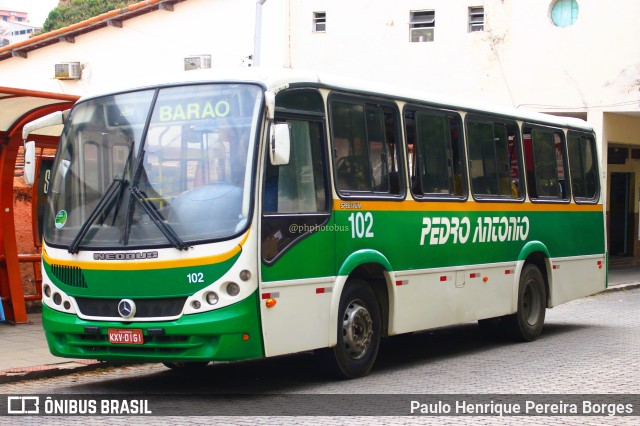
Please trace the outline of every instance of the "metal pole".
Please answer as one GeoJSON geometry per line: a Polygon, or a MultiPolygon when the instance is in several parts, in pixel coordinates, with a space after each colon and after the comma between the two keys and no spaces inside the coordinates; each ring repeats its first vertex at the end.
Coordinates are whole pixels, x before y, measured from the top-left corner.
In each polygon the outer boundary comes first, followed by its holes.
{"type": "Polygon", "coordinates": [[[253,62],[253,66],[259,66],[260,64],[261,33],[262,31],[262,7],[266,0],[256,0],[255,28],[254,29],[254,45],[253,62]]]}

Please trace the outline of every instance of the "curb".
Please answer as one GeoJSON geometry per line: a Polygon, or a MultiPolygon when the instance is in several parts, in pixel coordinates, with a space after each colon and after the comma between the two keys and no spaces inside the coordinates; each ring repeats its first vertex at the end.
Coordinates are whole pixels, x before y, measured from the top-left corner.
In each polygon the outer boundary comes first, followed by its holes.
{"type": "Polygon", "coordinates": [[[72,362],[64,362],[57,364],[51,364],[39,366],[25,367],[21,367],[0,371],[0,384],[11,383],[26,380],[48,378],[57,377],[78,372],[91,371],[102,369],[112,368],[127,365],[126,363],[120,363],[90,360],[75,360],[72,362]]]}
{"type": "MultiPolygon", "coordinates": [[[[624,283],[616,285],[611,285],[602,291],[603,292],[607,292],[624,291],[633,289],[638,288],[640,288],[640,282],[632,282],[628,283],[624,283]]],[[[599,293],[597,293],[593,295],[597,295],[599,293]]]]}

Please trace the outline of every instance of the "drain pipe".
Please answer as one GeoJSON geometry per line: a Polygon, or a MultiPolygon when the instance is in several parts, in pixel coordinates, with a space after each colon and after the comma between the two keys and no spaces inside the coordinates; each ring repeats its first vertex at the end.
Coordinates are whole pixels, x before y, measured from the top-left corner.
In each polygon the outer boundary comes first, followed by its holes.
{"type": "Polygon", "coordinates": [[[260,66],[261,35],[262,31],[262,5],[268,0],[256,0],[255,28],[254,29],[254,49],[252,66],[260,66]]]}

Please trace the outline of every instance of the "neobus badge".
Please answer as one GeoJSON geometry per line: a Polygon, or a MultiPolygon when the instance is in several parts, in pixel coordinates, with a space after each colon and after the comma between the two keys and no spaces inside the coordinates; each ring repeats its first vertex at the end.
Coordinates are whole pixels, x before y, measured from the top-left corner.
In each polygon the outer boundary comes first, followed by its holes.
{"type": "Polygon", "coordinates": [[[143,260],[154,259],[158,258],[158,251],[150,251],[148,252],[124,253],[94,253],[93,256],[94,260],[143,260]]]}

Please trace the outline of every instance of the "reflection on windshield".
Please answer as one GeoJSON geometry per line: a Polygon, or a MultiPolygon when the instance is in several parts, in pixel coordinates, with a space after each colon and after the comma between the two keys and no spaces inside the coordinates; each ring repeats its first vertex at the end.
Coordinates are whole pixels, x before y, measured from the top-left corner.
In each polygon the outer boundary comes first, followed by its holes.
{"type": "Polygon", "coordinates": [[[228,238],[240,232],[248,222],[253,148],[261,99],[261,89],[252,85],[193,85],[125,93],[81,102],[73,109],[63,135],[53,171],[52,188],[48,202],[45,223],[45,238],[50,245],[66,246],[71,252],[83,247],[95,248],[163,246],[186,247],[184,243],[228,238]]]}

